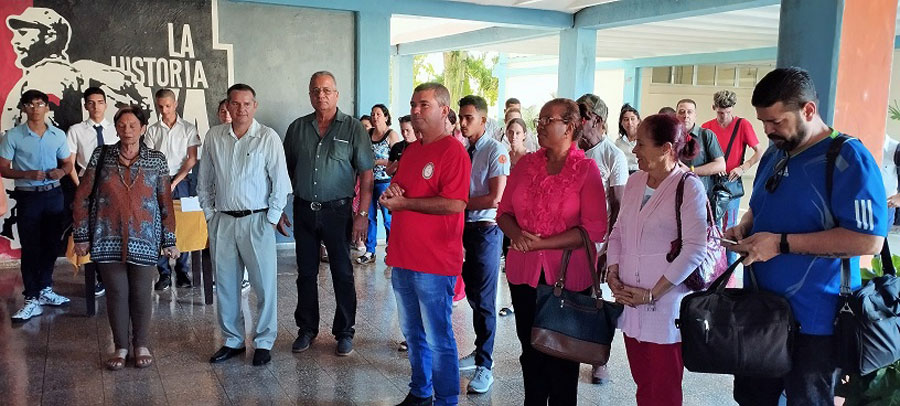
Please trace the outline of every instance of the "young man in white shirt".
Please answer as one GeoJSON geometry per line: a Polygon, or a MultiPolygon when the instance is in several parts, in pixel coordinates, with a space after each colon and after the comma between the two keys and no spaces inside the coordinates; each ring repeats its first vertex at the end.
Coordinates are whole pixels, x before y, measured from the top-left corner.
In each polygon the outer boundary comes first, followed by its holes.
{"type": "MultiPolygon", "coordinates": [[[[149,148],[163,152],[167,159],[172,187],[172,198],[177,199],[190,196],[190,189],[187,177],[192,168],[196,165],[198,148],[202,142],[195,126],[181,118],[177,112],[178,103],[177,98],[172,90],[163,88],[156,92],[155,99],[159,121],[149,126],[144,137],[144,142],[149,148]]],[[[187,272],[187,265],[190,253],[183,253],[176,261],[176,286],[180,288],[187,288],[193,286],[187,272]]],[[[160,278],[154,286],[154,290],[164,290],[171,287],[171,270],[168,257],[161,255],[158,262],[158,267],[160,278]]]]}
{"type": "MultiPolygon", "coordinates": [[[[88,118],[81,122],[70,126],[67,132],[67,141],[68,147],[75,160],[74,170],[69,173],[71,182],[62,182],[68,208],[74,196],[74,190],[80,183],[80,179],[94,151],[98,146],[115,144],[119,140],[114,125],[104,117],[107,108],[105,91],[97,87],[90,87],[83,92],[84,107],[88,114],[88,118]]],[[[105,295],[105,288],[99,273],[97,273],[97,282],[95,288],[95,296],[99,297],[105,295]]]]}

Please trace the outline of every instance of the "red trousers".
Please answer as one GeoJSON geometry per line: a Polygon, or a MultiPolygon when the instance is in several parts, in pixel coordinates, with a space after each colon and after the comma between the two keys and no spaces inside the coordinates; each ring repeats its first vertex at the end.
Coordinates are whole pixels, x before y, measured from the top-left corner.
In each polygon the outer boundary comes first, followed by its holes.
{"type": "Polygon", "coordinates": [[[625,335],[625,345],[631,372],[637,387],[636,399],[638,406],[681,406],[683,398],[682,393],[683,364],[680,343],[668,344],[660,344],[638,341],[625,335]]]}

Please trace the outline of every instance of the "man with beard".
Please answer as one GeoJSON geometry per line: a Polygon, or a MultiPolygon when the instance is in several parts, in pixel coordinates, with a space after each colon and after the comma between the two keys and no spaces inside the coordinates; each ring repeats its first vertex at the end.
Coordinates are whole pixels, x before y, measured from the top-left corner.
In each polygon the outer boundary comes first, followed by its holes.
{"type": "Polygon", "coordinates": [[[860,286],[859,256],[877,254],[880,250],[887,231],[886,197],[878,164],[859,140],[851,139],[844,143],[835,161],[831,194],[827,190],[825,155],[839,132],[829,127],[819,115],[815,87],[807,72],[798,68],[779,68],[766,75],[754,89],[752,103],[772,145],[761,159],[750,201],[750,208],[739,224],[725,232],[725,237],[739,242],[730,248],[745,256],[744,265],[754,264],[753,270],[760,289],[787,297],[801,328],[794,341],[791,370],[785,377],[734,377],[734,399],[741,405],[776,405],[783,390],[787,395],[789,404],[829,404],[833,402],[837,368],[834,352],[833,324],[838,310],[842,258],[850,258],[851,290],[860,286]]]}
{"type": "Polygon", "coordinates": [[[712,175],[724,173],[726,168],[722,150],[713,132],[696,124],[696,102],[691,99],[680,99],[676,105],[676,118],[683,123],[684,129],[690,137],[696,138],[700,147],[698,153],[693,159],[683,162],[694,173],[699,176],[704,185],[707,192],[711,191],[713,186],[712,175]]]}

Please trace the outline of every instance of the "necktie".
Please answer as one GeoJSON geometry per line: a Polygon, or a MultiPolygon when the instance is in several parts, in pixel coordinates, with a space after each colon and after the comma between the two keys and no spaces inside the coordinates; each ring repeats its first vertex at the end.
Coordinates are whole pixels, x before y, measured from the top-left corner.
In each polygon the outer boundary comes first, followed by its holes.
{"type": "Polygon", "coordinates": [[[94,128],[96,130],[97,140],[97,147],[105,145],[103,134],[103,127],[100,125],[95,125],[94,128]]]}
{"type": "Polygon", "coordinates": [[[470,144],[468,148],[468,153],[471,161],[472,158],[473,160],[474,153],[476,149],[475,148],[475,144],[473,143],[471,144],[470,144]]]}

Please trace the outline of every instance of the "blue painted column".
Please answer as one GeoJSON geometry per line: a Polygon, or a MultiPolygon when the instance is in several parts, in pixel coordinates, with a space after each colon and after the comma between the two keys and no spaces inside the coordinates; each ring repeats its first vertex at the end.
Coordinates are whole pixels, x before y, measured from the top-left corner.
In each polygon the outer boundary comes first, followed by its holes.
{"type": "Polygon", "coordinates": [[[355,112],[357,116],[368,113],[373,105],[379,103],[386,104],[390,103],[390,45],[390,13],[377,11],[361,11],[356,13],[356,59],[355,92],[355,112]]]}
{"type": "Polygon", "coordinates": [[[624,70],[625,74],[623,98],[623,102],[629,104],[640,112],[640,107],[642,88],[642,68],[633,66],[626,66],[624,70]]]}
{"type": "MultiPolygon", "coordinates": [[[[414,89],[413,65],[414,55],[395,55],[393,58],[392,83],[391,90],[392,94],[391,109],[392,115],[397,118],[409,114],[409,103],[414,89]]],[[[398,123],[395,127],[400,128],[398,123]]]]}
{"type": "Polygon", "coordinates": [[[494,67],[492,73],[494,77],[498,78],[498,85],[497,102],[498,106],[496,119],[501,123],[502,123],[505,117],[504,112],[506,98],[506,84],[507,76],[508,58],[505,53],[499,53],[498,62],[494,67]]]}
{"type": "Polygon", "coordinates": [[[588,29],[573,28],[564,30],[560,32],[558,75],[558,97],[565,97],[574,99],[585,93],[593,93],[596,64],[596,45],[597,37],[596,30],[588,29]]]}
{"type": "Polygon", "coordinates": [[[796,66],[808,70],[816,86],[819,100],[818,111],[826,123],[832,123],[836,90],[842,20],[844,5],[844,0],[822,0],[818,1],[798,0],[782,0],[780,10],[780,18],[777,54],[777,67],[796,66]]]}

